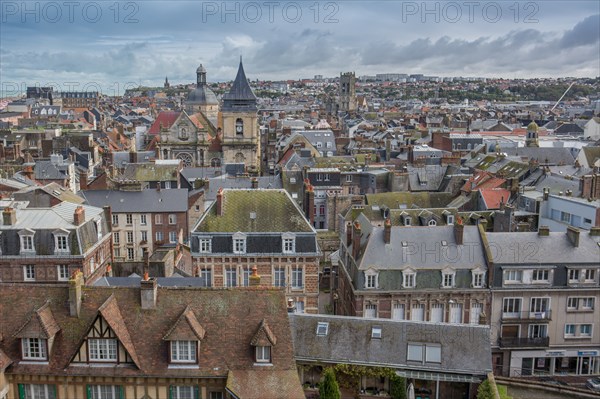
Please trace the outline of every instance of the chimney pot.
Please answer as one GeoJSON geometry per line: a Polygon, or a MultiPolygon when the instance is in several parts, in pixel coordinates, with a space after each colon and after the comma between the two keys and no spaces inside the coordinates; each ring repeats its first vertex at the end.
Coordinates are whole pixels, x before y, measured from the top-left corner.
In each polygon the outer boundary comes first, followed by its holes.
{"type": "Polygon", "coordinates": [[[249,278],[249,286],[259,286],[260,284],[261,278],[257,271],[257,267],[256,265],[252,267],[252,273],[250,277],[249,278]]]}
{"type": "Polygon", "coordinates": [[[549,226],[540,226],[538,230],[538,235],[541,236],[548,236],[550,235],[550,231],[549,226]]]}

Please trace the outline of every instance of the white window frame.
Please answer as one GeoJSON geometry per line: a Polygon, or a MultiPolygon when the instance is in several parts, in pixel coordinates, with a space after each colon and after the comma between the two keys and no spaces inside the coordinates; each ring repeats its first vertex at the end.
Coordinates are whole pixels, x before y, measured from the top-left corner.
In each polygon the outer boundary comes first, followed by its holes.
{"type": "Polygon", "coordinates": [[[257,363],[271,364],[271,346],[256,346],[255,349],[255,359],[257,363]]]}
{"type": "Polygon", "coordinates": [[[303,289],[304,287],[304,268],[301,266],[292,266],[291,275],[291,285],[292,289],[303,289]]]}
{"type": "Polygon", "coordinates": [[[162,214],[155,214],[155,224],[158,225],[162,225],[162,214]]]}
{"type": "Polygon", "coordinates": [[[58,254],[63,254],[67,253],[67,255],[70,251],[69,244],[68,236],[69,238],[69,233],[60,231],[61,232],[57,232],[53,233],[55,242],[55,252],[58,254]]]}
{"type": "Polygon", "coordinates": [[[57,265],[57,277],[58,281],[68,281],[70,276],[69,275],[68,265],[66,264],[59,264],[61,265],[57,265]]]}
{"type": "Polygon", "coordinates": [[[451,272],[442,272],[442,288],[454,288],[455,286],[455,272],[453,271],[451,272]]]}
{"type": "Polygon", "coordinates": [[[548,337],[548,324],[530,324],[528,327],[528,338],[532,339],[537,338],[544,338],[548,337]],[[543,335],[541,336],[538,335],[543,335]]]}
{"type": "Polygon", "coordinates": [[[211,253],[212,251],[212,242],[211,238],[204,237],[200,237],[198,241],[199,245],[198,247],[200,253],[211,253]]]}
{"type": "Polygon", "coordinates": [[[22,352],[23,360],[31,360],[42,361],[48,359],[47,352],[47,340],[40,338],[22,338],[22,352]]]}
{"type": "Polygon", "coordinates": [[[195,392],[196,387],[192,386],[181,386],[171,385],[169,391],[170,394],[169,399],[183,399],[187,398],[196,399],[195,392]]]}
{"type": "Polygon", "coordinates": [[[595,281],[597,273],[597,270],[593,268],[587,268],[589,269],[582,270],[583,280],[586,283],[596,282],[595,281]],[[591,274],[591,279],[590,277],[591,274]]]}
{"type": "Polygon", "coordinates": [[[285,287],[286,285],[286,268],[283,266],[275,266],[273,270],[273,282],[275,287],[285,287]]]}
{"type": "Polygon", "coordinates": [[[507,284],[521,284],[523,281],[523,271],[519,269],[506,269],[508,270],[504,270],[504,283],[507,284]]]}
{"type": "Polygon", "coordinates": [[[521,317],[523,302],[523,298],[519,297],[504,297],[502,303],[502,318],[519,318],[521,317]]]}
{"type": "Polygon", "coordinates": [[[117,232],[113,232],[113,244],[115,245],[119,245],[120,243],[120,233],[118,230],[117,232]]]}
{"type": "Polygon", "coordinates": [[[44,399],[56,399],[56,386],[52,384],[22,384],[26,399],[30,398],[33,399],[43,398],[44,399]]]}
{"type": "Polygon", "coordinates": [[[118,361],[118,343],[117,339],[113,338],[89,338],[87,341],[89,356],[89,360],[92,362],[109,362],[113,363],[118,361]]]}
{"type": "Polygon", "coordinates": [[[593,336],[593,324],[589,323],[584,323],[586,324],[580,324],[579,327],[579,336],[583,338],[589,338],[593,336]],[[583,329],[584,326],[589,327],[589,332],[584,334],[583,329]]]}
{"type": "Polygon", "coordinates": [[[182,363],[193,364],[197,363],[198,342],[196,341],[174,340],[170,342],[170,363],[182,363]]]}
{"type": "Polygon", "coordinates": [[[88,385],[91,392],[91,399],[123,399],[121,395],[121,391],[122,387],[118,385],[88,385]],[[107,388],[109,391],[107,395],[107,391],[106,393],[107,388]]]}
{"type": "Polygon", "coordinates": [[[133,223],[133,214],[129,213],[127,214],[126,215],[126,225],[132,225],[133,223]]]}
{"type": "Polygon", "coordinates": [[[565,324],[564,333],[564,337],[567,338],[572,338],[576,336],[577,329],[577,325],[575,324],[565,324]]]}
{"type": "Polygon", "coordinates": [[[114,226],[118,226],[119,222],[119,215],[117,214],[112,214],[112,225],[114,226]]]}
{"type": "Polygon", "coordinates": [[[236,254],[245,254],[246,252],[246,246],[247,242],[246,237],[247,236],[242,233],[237,233],[233,235],[233,243],[232,241],[233,247],[233,253],[236,254]]]}
{"type": "Polygon", "coordinates": [[[198,271],[198,278],[202,279],[201,283],[204,283],[200,285],[203,287],[212,287],[213,282],[212,281],[212,268],[208,266],[200,267],[198,271]]]}
{"type": "Polygon", "coordinates": [[[126,231],[126,241],[129,245],[130,244],[134,243],[134,232],[132,231],[126,231]]]}
{"type": "Polygon", "coordinates": [[[328,322],[318,322],[317,324],[316,335],[319,336],[327,336],[328,332],[328,328],[329,324],[328,322]]]}
{"type": "Polygon", "coordinates": [[[169,243],[177,243],[178,241],[177,236],[177,232],[175,231],[170,231],[169,234],[169,243]]]}
{"type": "Polygon", "coordinates": [[[141,241],[146,241],[147,243],[148,239],[148,235],[146,230],[142,230],[141,232],[140,230],[141,241]]]}
{"type": "Polygon", "coordinates": [[[571,268],[572,269],[568,269],[568,276],[567,274],[568,282],[571,283],[578,283],[580,280],[581,275],[582,271],[581,269],[577,269],[571,268]]]}
{"type": "Polygon", "coordinates": [[[532,272],[532,282],[535,283],[548,283],[550,279],[550,270],[548,269],[534,269],[532,272]]]}
{"type": "Polygon", "coordinates": [[[20,252],[22,253],[31,254],[36,252],[35,248],[35,244],[34,237],[35,232],[29,229],[19,231],[20,241],[20,252]]]}
{"type": "Polygon", "coordinates": [[[377,289],[378,287],[378,272],[373,269],[369,269],[364,272],[365,281],[364,286],[365,289],[377,289]]]}
{"type": "Polygon", "coordinates": [[[35,265],[31,264],[29,264],[23,266],[23,271],[24,281],[36,281],[35,265]]]}
{"type": "Polygon", "coordinates": [[[147,215],[145,214],[141,214],[140,217],[140,225],[147,225],[147,215]]]}
{"type": "Polygon", "coordinates": [[[472,283],[471,283],[473,288],[484,288],[485,286],[485,272],[477,271],[472,271],[472,283]]]}
{"type": "Polygon", "coordinates": [[[227,287],[237,287],[238,285],[237,277],[238,277],[237,267],[235,266],[228,266],[230,267],[225,267],[224,282],[224,286],[227,287]]]}
{"type": "Polygon", "coordinates": [[[177,215],[175,214],[169,214],[168,217],[168,224],[171,225],[175,225],[177,222],[177,215]]]}
{"type": "Polygon", "coordinates": [[[135,252],[134,248],[129,247],[128,249],[127,247],[127,259],[130,260],[134,260],[135,258],[135,252]]]}
{"type": "Polygon", "coordinates": [[[412,271],[404,271],[402,272],[403,278],[403,288],[415,288],[416,284],[416,272],[412,271]]]}
{"type": "Polygon", "coordinates": [[[161,242],[165,241],[164,240],[164,236],[163,232],[159,231],[158,230],[155,234],[156,241],[161,242]]]}
{"type": "Polygon", "coordinates": [[[364,317],[367,318],[377,318],[378,316],[378,305],[375,303],[365,303],[364,317]]]}
{"type": "Polygon", "coordinates": [[[292,234],[284,234],[282,237],[282,252],[285,254],[291,254],[295,253],[295,236],[292,234]]]}

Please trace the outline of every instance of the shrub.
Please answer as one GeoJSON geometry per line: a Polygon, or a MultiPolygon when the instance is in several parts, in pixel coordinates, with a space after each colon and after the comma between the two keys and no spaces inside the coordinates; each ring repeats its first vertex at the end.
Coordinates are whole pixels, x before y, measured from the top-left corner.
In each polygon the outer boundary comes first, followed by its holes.
{"type": "Polygon", "coordinates": [[[319,391],[320,399],[340,399],[341,395],[338,383],[337,383],[334,371],[330,366],[329,368],[325,369],[324,375],[324,379],[319,387],[319,391]]]}

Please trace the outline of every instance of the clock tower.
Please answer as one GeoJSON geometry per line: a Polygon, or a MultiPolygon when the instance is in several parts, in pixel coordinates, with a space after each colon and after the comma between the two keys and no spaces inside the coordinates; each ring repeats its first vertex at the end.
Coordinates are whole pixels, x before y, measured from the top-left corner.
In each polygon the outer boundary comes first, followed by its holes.
{"type": "Polygon", "coordinates": [[[229,92],[223,96],[223,103],[221,112],[222,122],[222,139],[223,159],[224,163],[243,163],[248,173],[255,174],[260,174],[260,159],[261,153],[257,114],[258,110],[257,99],[249,84],[245,74],[241,58],[236,78],[229,92]]]}

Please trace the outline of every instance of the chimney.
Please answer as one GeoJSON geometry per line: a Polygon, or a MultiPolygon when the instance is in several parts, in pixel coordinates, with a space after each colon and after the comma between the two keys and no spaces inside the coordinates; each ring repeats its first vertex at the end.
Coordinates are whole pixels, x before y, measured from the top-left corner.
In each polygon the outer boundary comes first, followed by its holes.
{"type": "Polygon", "coordinates": [[[538,231],[538,235],[541,236],[548,236],[550,235],[550,231],[549,226],[539,226],[538,231]]]}
{"type": "Polygon", "coordinates": [[[78,205],[74,212],[74,224],[78,226],[84,223],[85,219],[85,212],[83,207],[78,205]]]}
{"type": "Polygon", "coordinates": [[[390,244],[391,240],[391,230],[392,224],[391,226],[391,221],[389,218],[385,220],[384,227],[384,241],[386,244],[390,244]]]}
{"type": "Polygon", "coordinates": [[[22,173],[26,178],[30,180],[34,180],[34,173],[33,166],[31,165],[26,165],[23,169],[22,173]]]}
{"type": "Polygon", "coordinates": [[[252,267],[252,273],[249,278],[249,286],[253,287],[261,285],[260,284],[261,278],[257,271],[257,267],[256,265],[252,267]]]}
{"type": "Polygon", "coordinates": [[[306,213],[311,225],[314,225],[315,212],[314,207],[314,191],[312,185],[311,186],[309,182],[308,184],[306,194],[306,213]]]}
{"type": "Polygon", "coordinates": [[[353,225],[352,238],[352,256],[355,260],[358,258],[360,247],[361,231],[361,227],[359,222],[355,221],[353,225]]]}
{"type": "Polygon", "coordinates": [[[589,235],[592,236],[600,236],[600,227],[592,227],[590,230],[589,235]]]}
{"type": "Polygon", "coordinates": [[[222,216],[223,214],[223,189],[221,188],[219,188],[216,198],[216,210],[217,216],[222,216]]]}
{"type": "Polygon", "coordinates": [[[140,284],[140,290],[141,308],[147,310],[156,308],[157,298],[157,280],[154,278],[149,278],[148,272],[146,272],[140,284]]]}
{"type": "Polygon", "coordinates": [[[258,179],[256,178],[252,178],[251,183],[251,188],[254,189],[258,189],[258,179]]]}
{"type": "Polygon", "coordinates": [[[289,313],[294,313],[296,309],[295,308],[294,303],[292,298],[288,298],[287,307],[288,314],[289,313]]]}
{"type": "Polygon", "coordinates": [[[83,273],[78,269],[70,276],[69,285],[69,299],[70,317],[79,317],[81,308],[82,296],[82,289],[84,282],[83,273]]]}
{"type": "Polygon", "coordinates": [[[488,324],[488,320],[487,316],[485,312],[481,312],[479,316],[479,325],[486,325],[488,324]]]}
{"type": "Polygon", "coordinates": [[[347,222],[346,227],[346,246],[348,247],[351,245],[352,241],[352,224],[351,222],[347,222]]]}
{"type": "Polygon", "coordinates": [[[574,247],[578,247],[579,245],[579,241],[580,233],[579,229],[576,228],[571,226],[568,226],[566,232],[567,236],[574,247]]]}
{"type": "Polygon", "coordinates": [[[104,215],[108,229],[109,232],[112,231],[112,213],[111,206],[103,206],[103,209],[104,215]]]}
{"type": "Polygon", "coordinates": [[[462,219],[463,218],[457,218],[456,222],[454,225],[454,234],[455,240],[457,245],[463,245],[464,241],[464,225],[462,219]]]}
{"type": "Polygon", "coordinates": [[[543,191],[543,200],[546,201],[548,200],[549,194],[549,188],[544,188],[543,191]]]}
{"type": "Polygon", "coordinates": [[[83,172],[82,171],[79,175],[79,182],[80,190],[85,190],[88,188],[87,173],[83,172]]]}
{"type": "Polygon", "coordinates": [[[17,220],[16,213],[16,209],[15,209],[11,207],[6,207],[3,211],[3,224],[7,226],[14,225],[16,224],[17,220]]]}

